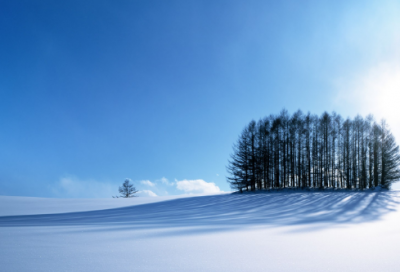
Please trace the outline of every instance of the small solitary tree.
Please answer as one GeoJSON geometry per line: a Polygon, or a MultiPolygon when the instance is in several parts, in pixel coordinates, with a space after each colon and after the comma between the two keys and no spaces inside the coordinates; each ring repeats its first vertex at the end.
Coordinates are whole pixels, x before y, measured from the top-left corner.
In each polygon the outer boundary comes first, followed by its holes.
{"type": "Polygon", "coordinates": [[[126,179],[122,185],[122,186],[119,187],[119,193],[122,195],[115,197],[118,198],[120,197],[125,198],[129,198],[134,197],[134,194],[138,192],[135,188],[133,184],[131,184],[129,179],[126,179]]]}

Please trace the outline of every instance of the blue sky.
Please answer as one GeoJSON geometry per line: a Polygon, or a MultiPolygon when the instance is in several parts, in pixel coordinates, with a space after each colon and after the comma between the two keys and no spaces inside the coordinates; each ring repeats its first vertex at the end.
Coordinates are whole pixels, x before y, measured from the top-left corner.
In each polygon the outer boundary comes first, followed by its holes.
{"type": "Polygon", "coordinates": [[[284,107],[291,112],[298,110],[320,114],[324,111],[335,111],[344,116],[373,113],[377,118],[386,117],[396,136],[400,134],[400,120],[397,103],[400,99],[400,4],[395,1],[102,1],[16,1],[0,2],[0,195],[55,197],[111,197],[126,177],[132,179],[137,187],[148,195],[228,191],[225,166],[238,135],[250,120],[277,113],[284,107]]]}

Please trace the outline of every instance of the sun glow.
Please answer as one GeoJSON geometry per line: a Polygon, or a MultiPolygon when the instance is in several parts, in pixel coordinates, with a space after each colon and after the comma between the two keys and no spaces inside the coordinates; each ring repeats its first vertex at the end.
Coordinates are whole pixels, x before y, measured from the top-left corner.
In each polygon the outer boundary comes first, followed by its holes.
{"type": "Polygon", "coordinates": [[[346,101],[350,105],[354,106],[361,115],[373,114],[378,122],[382,118],[386,119],[397,139],[400,139],[400,65],[391,63],[382,63],[355,77],[343,86],[339,94],[339,101],[346,101]]]}

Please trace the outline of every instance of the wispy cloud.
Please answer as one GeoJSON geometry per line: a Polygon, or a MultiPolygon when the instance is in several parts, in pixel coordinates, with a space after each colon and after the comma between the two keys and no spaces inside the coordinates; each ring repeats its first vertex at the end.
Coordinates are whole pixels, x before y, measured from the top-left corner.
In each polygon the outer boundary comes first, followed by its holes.
{"type": "Polygon", "coordinates": [[[140,183],[147,186],[153,187],[156,185],[154,183],[148,180],[142,180],[140,183]]]}
{"type": "MultiPolygon", "coordinates": [[[[207,182],[201,179],[191,180],[186,179],[172,182],[164,177],[155,181],[143,180],[139,182],[132,182],[137,184],[136,189],[140,191],[135,195],[142,197],[155,197],[160,195],[189,194],[207,194],[220,193],[222,192],[216,184],[211,182],[207,182]]],[[[118,195],[118,189],[121,184],[117,184],[97,181],[93,179],[81,179],[74,176],[66,176],[59,179],[51,188],[55,196],[67,198],[110,198],[113,196],[118,195]]]]}
{"type": "Polygon", "coordinates": [[[118,186],[105,182],[100,182],[92,179],[84,180],[78,178],[73,176],[67,176],[61,178],[51,189],[54,195],[58,197],[73,198],[109,198],[113,195],[117,194],[118,190],[118,186]]]}
{"type": "Polygon", "coordinates": [[[167,178],[163,177],[160,179],[155,181],[157,182],[161,182],[161,183],[169,186],[173,186],[175,184],[174,182],[170,182],[167,178]]]}
{"type": "Polygon", "coordinates": [[[186,180],[178,181],[176,182],[176,186],[178,190],[184,191],[185,193],[194,194],[207,194],[218,193],[222,192],[218,186],[214,183],[210,183],[205,181],[201,179],[193,180],[188,180],[184,179],[186,180]]]}
{"type": "Polygon", "coordinates": [[[158,195],[153,192],[154,191],[148,190],[141,190],[135,195],[145,197],[155,197],[158,195]]]}
{"type": "Polygon", "coordinates": [[[176,194],[177,192],[176,188],[172,186],[176,183],[170,182],[167,178],[163,177],[152,181],[148,180],[144,180],[140,181],[138,187],[136,188],[140,191],[136,194],[139,196],[160,196],[172,194],[176,194]]]}

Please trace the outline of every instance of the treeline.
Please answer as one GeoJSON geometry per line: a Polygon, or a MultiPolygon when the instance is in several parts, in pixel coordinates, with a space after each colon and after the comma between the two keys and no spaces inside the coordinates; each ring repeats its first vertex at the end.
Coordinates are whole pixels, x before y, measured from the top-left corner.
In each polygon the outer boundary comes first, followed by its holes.
{"type": "Polygon", "coordinates": [[[244,128],[233,150],[227,169],[229,174],[228,181],[233,189],[240,191],[249,190],[284,188],[307,188],[360,189],[373,188],[377,186],[389,188],[392,182],[400,179],[399,165],[400,161],[399,148],[385,121],[377,123],[371,115],[365,118],[357,116],[352,120],[348,118],[344,120],[341,116],[335,113],[330,114],[326,112],[320,116],[309,114],[304,114],[299,110],[291,116],[284,110],[278,115],[271,115],[257,122],[253,120],[244,128]]]}

